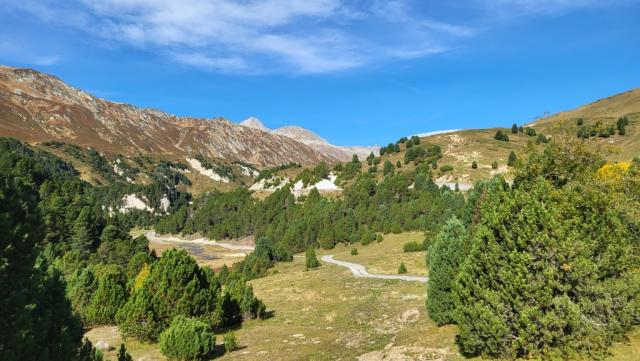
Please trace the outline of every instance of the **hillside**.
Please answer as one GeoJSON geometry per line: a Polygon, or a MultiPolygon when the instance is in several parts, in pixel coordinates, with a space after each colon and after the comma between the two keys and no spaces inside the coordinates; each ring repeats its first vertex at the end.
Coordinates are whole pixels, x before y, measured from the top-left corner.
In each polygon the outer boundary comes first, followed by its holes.
{"type": "Polygon", "coordinates": [[[626,117],[629,121],[625,136],[615,135],[608,138],[602,138],[598,137],[589,139],[593,144],[604,146],[610,153],[609,158],[617,160],[627,160],[640,155],[640,87],[632,90],[601,99],[575,109],[562,112],[537,120],[528,125],[543,133],[553,136],[558,136],[564,134],[575,136],[578,130],[583,126],[593,126],[599,121],[606,126],[613,126],[619,117],[626,117]],[[581,118],[584,125],[577,125],[581,118]]]}
{"type": "MultiPolygon", "coordinates": [[[[635,89],[599,100],[581,107],[542,118],[523,126],[532,128],[536,131],[535,135],[528,135],[524,132],[512,133],[511,128],[468,129],[433,133],[420,136],[422,146],[437,145],[442,149],[442,158],[437,161],[438,169],[434,171],[435,179],[438,184],[452,186],[456,183],[460,183],[461,187],[468,187],[476,181],[500,173],[508,175],[509,169],[506,165],[509,154],[512,150],[519,156],[526,154],[528,146],[543,147],[537,141],[539,135],[543,134],[549,139],[566,137],[570,139],[577,139],[577,133],[580,128],[593,126],[599,121],[606,127],[614,126],[619,117],[626,117],[629,121],[625,135],[614,134],[606,137],[595,136],[585,140],[589,147],[598,149],[607,158],[613,160],[629,160],[640,155],[640,89],[635,89]],[[509,138],[509,142],[499,141],[494,138],[498,130],[505,132],[509,138]],[[454,170],[443,172],[439,169],[446,164],[452,166],[454,170]],[[477,170],[471,167],[474,160],[479,164],[477,170]],[[492,169],[492,164],[495,160],[498,164],[498,169],[492,169]],[[578,126],[578,119],[582,119],[583,124],[578,126]]],[[[403,161],[407,148],[401,143],[398,151],[383,155],[377,171],[381,174],[383,161],[389,160],[394,166],[399,160],[404,167],[396,171],[404,172],[414,169],[414,164],[405,165],[403,161]]],[[[364,162],[362,170],[366,171],[370,166],[364,162]]]]}
{"type": "Polygon", "coordinates": [[[242,161],[260,165],[275,165],[290,162],[312,164],[321,161],[333,162],[337,158],[316,151],[304,144],[289,137],[273,134],[268,134],[252,128],[240,126],[222,118],[206,119],[176,116],[156,110],[138,108],[131,105],[112,102],[98,98],[66,84],[57,78],[32,70],[0,66],[0,136],[10,136],[29,142],[62,141],[82,146],[90,146],[99,151],[112,154],[161,154],[165,156],[186,156],[200,154],[208,157],[242,161]]]}

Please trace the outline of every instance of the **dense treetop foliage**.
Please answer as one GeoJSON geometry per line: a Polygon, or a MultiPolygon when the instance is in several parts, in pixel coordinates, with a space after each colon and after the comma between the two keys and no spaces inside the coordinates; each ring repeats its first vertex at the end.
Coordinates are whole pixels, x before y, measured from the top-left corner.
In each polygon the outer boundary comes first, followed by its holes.
{"type": "Polygon", "coordinates": [[[611,343],[622,338],[626,332],[640,321],[637,315],[640,308],[639,248],[640,234],[638,185],[640,180],[640,163],[606,166],[601,158],[585,150],[584,145],[568,142],[564,144],[550,143],[543,152],[536,152],[516,166],[515,179],[511,186],[499,178],[489,182],[481,182],[469,194],[459,231],[451,231],[448,222],[430,249],[428,258],[430,271],[428,309],[431,316],[437,323],[457,323],[459,327],[459,345],[464,354],[511,358],[520,357],[567,358],[579,355],[594,358],[602,357],[611,343]]]}
{"type": "Polygon", "coordinates": [[[249,317],[264,317],[265,305],[255,298],[243,275],[228,271],[218,276],[208,269],[200,269],[185,252],[169,251],[159,259],[149,250],[147,239],[143,236],[132,238],[128,229],[135,224],[143,225],[154,221],[157,216],[148,212],[111,212],[106,205],[118,204],[123,195],[130,192],[145,194],[148,200],[153,201],[167,196],[176,202],[176,214],[185,209],[189,196],[175,187],[185,180],[170,176],[180,164],[165,163],[157,165],[157,180],[148,186],[118,183],[102,186],[94,186],[81,180],[77,171],[69,164],[45,151],[37,150],[11,139],[0,139],[0,231],[7,236],[0,238],[0,278],[2,282],[0,302],[3,312],[2,337],[0,341],[0,360],[97,360],[101,357],[89,343],[82,343],[83,326],[121,323],[123,332],[153,341],[170,323],[172,318],[179,315],[201,319],[213,327],[234,325],[249,317]]]}

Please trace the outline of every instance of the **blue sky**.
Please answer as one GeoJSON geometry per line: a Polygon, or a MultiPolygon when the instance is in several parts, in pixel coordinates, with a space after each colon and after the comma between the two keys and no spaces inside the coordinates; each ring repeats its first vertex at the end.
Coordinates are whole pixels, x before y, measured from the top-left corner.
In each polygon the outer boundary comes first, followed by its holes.
{"type": "Polygon", "coordinates": [[[236,122],[253,115],[272,128],[290,124],[305,126],[336,144],[383,144],[406,135],[441,129],[501,126],[527,122],[547,112],[556,112],[640,86],[640,0],[492,0],[443,1],[411,0],[316,0],[298,1],[276,0],[4,0],[0,10],[0,64],[29,67],[55,75],[69,83],[103,98],[190,116],[205,117],[222,116],[236,122]]]}

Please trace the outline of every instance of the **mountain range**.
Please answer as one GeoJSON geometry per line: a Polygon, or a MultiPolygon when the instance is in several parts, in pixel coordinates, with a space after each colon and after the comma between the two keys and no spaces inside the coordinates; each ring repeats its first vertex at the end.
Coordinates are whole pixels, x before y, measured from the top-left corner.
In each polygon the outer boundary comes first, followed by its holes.
{"type": "Polygon", "coordinates": [[[165,156],[187,156],[199,154],[208,157],[242,161],[265,166],[271,166],[291,162],[303,164],[313,164],[321,161],[334,162],[346,159],[347,154],[323,141],[317,144],[298,139],[291,133],[266,131],[258,127],[242,126],[223,118],[206,119],[173,115],[154,109],[139,108],[132,105],[114,102],[99,98],[65,83],[56,77],[33,70],[0,66],[0,136],[14,137],[28,142],[61,141],[89,147],[108,154],[161,154],[165,156]]]}
{"type": "Polygon", "coordinates": [[[378,152],[379,146],[339,146],[331,144],[328,141],[317,134],[305,128],[293,125],[281,127],[273,130],[267,128],[257,117],[250,117],[241,122],[240,125],[259,130],[267,133],[285,136],[298,141],[329,157],[335,158],[341,161],[350,161],[355,153],[360,159],[366,158],[372,152],[378,152]]]}

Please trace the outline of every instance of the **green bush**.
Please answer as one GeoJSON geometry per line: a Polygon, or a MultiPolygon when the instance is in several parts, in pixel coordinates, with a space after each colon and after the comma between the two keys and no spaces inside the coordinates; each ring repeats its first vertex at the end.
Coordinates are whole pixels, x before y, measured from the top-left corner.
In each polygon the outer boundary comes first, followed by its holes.
{"type": "Polygon", "coordinates": [[[320,264],[316,256],[315,250],[313,247],[309,247],[306,252],[305,256],[306,260],[305,264],[307,269],[309,269],[316,268],[320,266],[320,264]]]}
{"type": "Polygon", "coordinates": [[[403,246],[403,252],[407,253],[425,251],[426,249],[425,242],[423,242],[412,241],[405,243],[403,246]]]}
{"type": "Polygon", "coordinates": [[[507,134],[501,130],[499,130],[496,132],[496,136],[495,134],[494,139],[501,141],[505,141],[508,142],[509,140],[509,138],[507,134]]]}
{"type": "Polygon", "coordinates": [[[543,134],[539,134],[536,141],[537,144],[545,144],[549,142],[549,139],[543,134]]]}
{"type": "Polygon", "coordinates": [[[160,335],[159,339],[161,352],[170,359],[175,360],[201,360],[208,359],[212,354],[215,349],[215,336],[207,323],[198,320],[194,318],[187,318],[183,316],[177,316],[171,323],[169,327],[160,335]]]}
{"type": "Polygon", "coordinates": [[[491,163],[493,164],[491,166],[493,170],[498,169],[498,163],[499,162],[495,161],[491,163]]]}
{"type": "MultiPolygon", "coordinates": [[[[512,359],[516,358],[567,359],[579,354],[594,358],[604,356],[608,345],[621,338],[637,322],[638,298],[640,291],[640,274],[636,273],[638,259],[637,244],[639,224],[637,220],[622,214],[610,192],[601,192],[589,179],[582,179],[563,187],[557,178],[566,179],[579,166],[569,164],[559,172],[546,172],[547,165],[535,165],[530,169],[552,178],[548,180],[534,174],[518,177],[512,189],[505,185],[489,194],[480,206],[469,255],[462,265],[453,287],[455,305],[454,318],[459,327],[459,345],[463,353],[512,359]]],[[[561,156],[549,157],[550,167],[560,164],[561,156]]]]}
{"type": "MultiPolygon", "coordinates": [[[[118,312],[116,318],[120,330],[126,335],[134,336],[141,340],[148,341],[155,341],[160,333],[167,328],[174,318],[179,315],[200,317],[208,319],[215,326],[239,321],[240,316],[237,304],[238,300],[229,300],[230,304],[236,302],[236,307],[223,307],[221,289],[212,272],[200,268],[193,259],[183,250],[172,249],[165,252],[159,260],[152,264],[149,275],[144,281],[139,289],[135,290],[127,302],[118,312]]],[[[243,294],[240,291],[236,298],[241,298],[243,294]]]]}
{"type": "Polygon", "coordinates": [[[358,249],[356,248],[352,248],[350,252],[351,255],[358,255],[358,249]]]}
{"type": "Polygon", "coordinates": [[[99,268],[97,272],[98,273],[97,282],[97,288],[92,296],[89,304],[83,312],[84,316],[85,322],[92,325],[99,324],[115,324],[115,320],[117,312],[126,302],[128,295],[126,288],[126,281],[120,269],[115,264],[110,264],[99,268]]]}
{"type": "Polygon", "coordinates": [[[406,274],[407,272],[406,266],[405,266],[403,262],[401,262],[398,269],[398,274],[406,274]]]}
{"type": "Polygon", "coordinates": [[[517,161],[517,157],[514,151],[511,151],[508,157],[508,160],[507,164],[510,168],[511,167],[515,166],[517,161]]]}
{"type": "Polygon", "coordinates": [[[449,165],[444,165],[440,167],[440,170],[442,173],[446,173],[454,170],[453,166],[449,165]]]}
{"type": "Polygon", "coordinates": [[[224,345],[226,352],[232,352],[236,350],[238,346],[235,334],[233,331],[230,331],[223,336],[224,345]]]}
{"type": "Polygon", "coordinates": [[[478,164],[476,160],[475,159],[472,163],[471,167],[472,169],[476,169],[478,168],[478,164]]]}

